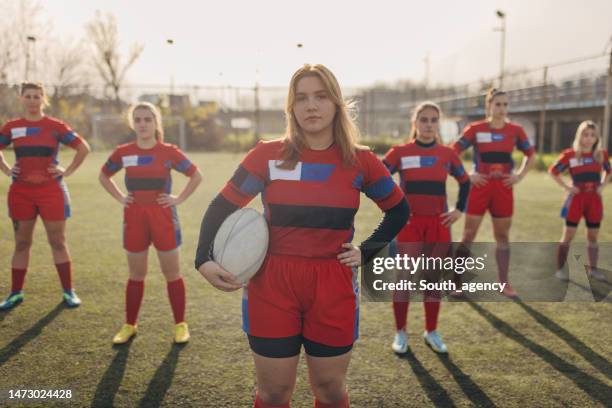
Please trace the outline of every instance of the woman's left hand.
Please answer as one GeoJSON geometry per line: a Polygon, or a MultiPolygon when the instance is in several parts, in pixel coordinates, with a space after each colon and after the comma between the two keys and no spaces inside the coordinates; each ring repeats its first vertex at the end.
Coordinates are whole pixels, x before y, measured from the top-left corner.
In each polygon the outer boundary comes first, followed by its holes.
{"type": "Polygon", "coordinates": [[[164,208],[175,206],[180,204],[182,201],[176,196],[163,193],[165,194],[159,194],[156,202],[164,208]]]}
{"type": "Polygon", "coordinates": [[[441,215],[442,223],[445,227],[449,227],[454,223],[462,216],[462,212],[456,209],[451,210],[451,211],[444,213],[441,215]]]}
{"type": "Polygon", "coordinates": [[[506,187],[510,187],[516,184],[522,180],[522,177],[516,173],[510,173],[512,174],[507,174],[503,176],[502,182],[506,187]]]}
{"type": "Polygon", "coordinates": [[[347,250],[341,253],[337,257],[340,263],[350,267],[357,267],[361,265],[361,252],[359,248],[355,246],[350,243],[345,243],[341,246],[347,250]]]}
{"type": "Polygon", "coordinates": [[[52,165],[48,168],[48,172],[52,174],[55,177],[67,177],[70,175],[69,174],[66,170],[66,169],[61,166],[56,164],[57,165],[52,165]]]}

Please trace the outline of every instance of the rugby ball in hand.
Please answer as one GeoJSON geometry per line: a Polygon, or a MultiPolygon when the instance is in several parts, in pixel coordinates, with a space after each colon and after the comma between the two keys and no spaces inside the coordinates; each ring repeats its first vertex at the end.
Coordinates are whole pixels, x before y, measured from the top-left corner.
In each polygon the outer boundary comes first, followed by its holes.
{"type": "Polygon", "coordinates": [[[237,281],[244,284],[258,272],[266,256],[269,240],[269,233],[266,220],[259,212],[250,208],[242,208],[231,214],[222,224],[215,237],[213,245],[213,259],[223,268],[234,275],[237,281]]]}

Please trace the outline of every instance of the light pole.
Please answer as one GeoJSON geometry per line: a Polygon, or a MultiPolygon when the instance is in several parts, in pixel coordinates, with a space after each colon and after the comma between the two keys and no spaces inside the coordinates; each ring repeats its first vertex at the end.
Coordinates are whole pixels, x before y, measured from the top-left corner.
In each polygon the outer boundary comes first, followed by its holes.
{"type": "Polygon", "coordinates": [[[26,37],[27,43],[26,53],[25,70],[25,81],[29,80],[30,68],[31,47],[31,45],[33,49],[35,47],[36,37],[30,35],[26,37]]]}
{"type": "Polygon", "coordinates": [[[500,67],[499,84],[499,88],[503,89],[504,70],[505,54],[506,29],[506,14],[501,10],[496,10],[496,15],[500,20],[501,26],[495,29],[495,31],[501,31],[500,61],[500,67]]]}
{"type": "MultiPolygon", "coordinates": [[[[170,79],[169,98],[169,104],[171,99],[174,92],[174,76],[172,71],[171,70],[170,79]]],[[[166,43],[170,46],[174,45],[174,40],[170,38],[168,38],[167,40],[166,38],[166,43]]]]}

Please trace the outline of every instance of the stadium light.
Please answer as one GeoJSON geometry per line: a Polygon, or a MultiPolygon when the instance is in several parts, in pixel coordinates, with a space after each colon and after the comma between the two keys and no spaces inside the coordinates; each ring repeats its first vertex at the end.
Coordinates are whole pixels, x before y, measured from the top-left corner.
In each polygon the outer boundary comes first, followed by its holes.
{"type": "Polygon", "coordinates": [[[506,27],[506,14],[500,9],[496,10],[496,15],[500,20],[501,26],[495,29],[495,31],[501,31],[500,59],[500,67],[499,84],[499,88],[503,89],[504,70],[505,56],[506,27]]]}

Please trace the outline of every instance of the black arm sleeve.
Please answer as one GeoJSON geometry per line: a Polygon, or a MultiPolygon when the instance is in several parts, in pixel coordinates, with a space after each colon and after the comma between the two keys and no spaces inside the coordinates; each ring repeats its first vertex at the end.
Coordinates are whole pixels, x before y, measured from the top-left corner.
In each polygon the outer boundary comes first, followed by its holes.
{"type": "Polygon", "coordinates": [[[397,205],[385,211],[383,219],[375,230],[366,240],[361,243],[360,248],[364,264],[366,264],[383,248],[391,241],[395,238],[395,237],[406,224],[409,217],[409,207],[406,199],[402,199],[397,205]]]}
{"type": "Polygon", "coordinates": [[[468,197],[470,189],[470,181],[468,180],[465,182],[460,184],[459,186],[458,199],[456,205],[456,209],[457,209],[462,212],[465,212],[468,197]]]}
{"type": "Polygon", "coordinates": [[[229,201],[219,193],[210,204],[202,220],[201,225],[197,250],[196,249],[195,267],[197,271],[201,265],[212,259],[212,245],[217,232],[222,224],[229,215],[236,211],[239,207],[229,201]]]}

